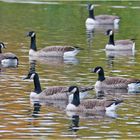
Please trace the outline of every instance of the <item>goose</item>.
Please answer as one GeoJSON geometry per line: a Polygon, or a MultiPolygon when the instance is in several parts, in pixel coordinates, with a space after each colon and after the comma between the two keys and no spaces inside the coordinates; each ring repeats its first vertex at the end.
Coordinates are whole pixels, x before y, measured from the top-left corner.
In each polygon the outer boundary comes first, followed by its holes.
{"type": "Polygon", "coordinates": [[[5,67],[16,66],[18,65],[18,57],[14,54],[10,52],[6,53],[2,53],[2,49],[7,47],[5,45],[3,42],[0,42],[0,64],[5,67]]]}
{"type": "MultiPolygon", "coordinates": [[[[31,92],[30,97],[30,99],[43,99],[58,100],[69,100],[70,93],[69,95],[68,88],[70,87],[66,86],[52,86],[48,87],[42,91],[41,85],[40,82],[38,73],[36,72],[29,71],[28,75],[24,78],[23,77],[24,81],[26,79],[33,79],[34,83],[34,90],[35,91],[31,92]]],[[[84,92],[88,91],[93,89],[92,85],[91,87],[80,87],[81,94],[81,98],[85,98],[84,97],[82,94],[84,94],[84,92]]]]}
{"type": "Polygon", "coordinates": [[[100,90],[105,89],[129,89],[127,90],[134,88],[132,89],[136,88],[135,89],[139,88],[140,84],[140,79],[129,78],[117,77],[105,77],[103,68],[101,66],[97,66],[97,67],[92,69],[91,72],[99,74],[98,75],[98,79],[95,84],[95,89],[102,89],[100,90]]]}
{"type": "Polygon", "coordinates": [[[109,15],[101,15],[95,16],[94,13],[94,5],[93,4],[89,4],[88,7],[89,12],[89,16],[86,20],[85,24],[88,25],[115,25],[119,23],[120,19],[120,17],[119,16],[109,15]]]}
{"type": "Polygon", "coordinates": [[[135,47],[135,42],[134,41],[129,39],[125,40],[118,40],[114,41],[114,33],[112,29],[109,29],[106,31],[106,35],[110,36],[109,37],[109,41],[107,45],[106,43],[105,49],[108,51],[133,51],[134,53],[135,47]]]}
{"type": "Polygon", "coordinates": [[[61,57],[65,58],[72,57],[76,56],[80,50],[79,49],[78,47],[68,46],[49,46],[42,49],[38,51],[37,52],[36,41],[36,33],[33,31],[31,31],[27,33],[27,36],[31,38],[30,50],[29,51],[29,56],[35,57],[39,58],[37,57],[61,57]]]}
{"type": "Polygon", "coordinates": [[[108,112],[109,111],[115,111],[116,107],[122,102],[124,101],[121,99],[87,99],[80,101],[79,94],[79,88],[76,86],[70,86],[68,91],[72,94],[74,94],[73,97],[73,98],[72,102],[67,105],[66,110],[69,111],[83,112],[86,113],[95,113],[95,114],[100,111],[108,112]]]}

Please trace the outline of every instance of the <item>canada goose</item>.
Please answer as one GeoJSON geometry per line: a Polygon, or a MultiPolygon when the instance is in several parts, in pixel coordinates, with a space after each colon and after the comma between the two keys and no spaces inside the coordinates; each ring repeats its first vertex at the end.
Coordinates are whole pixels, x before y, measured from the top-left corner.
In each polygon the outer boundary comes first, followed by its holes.
{"type": "MultiPolygon", "coordinates": [[[[70,87],[66,86],[52,86],[48,87],[44,90],[42,91],[40,82],[39,77],[39,76],[36,72],[32,72],[30,71],[27,76],[28,77],[23,78],[26,79],[33,79],[34,83],[34,90],[35,91],[31,92],[30,97],[30,99],[35,98],[45,99],[60,100],[69,100],[69,95],[68,88],[70,87]]],[[[80,87],[80,91],[83,92],[90,90],[94,89],[92,88],[94,87],[80,87]]],[[[82,98],[82,95],[81,96],[82,98]]]]}
{"type": "Polygon", "coordinates": [[[138,88],[139,85],[140,87],[140,80],[138,79],[129,78],[115,77],[107,77],[107,79],[104,75],[104,71],[102,67],[101,66],[97,66],[97,67],[91,70],[91,72],[96,73],[98,73],[98,80],[95,84],[95,89],[106,89],[104,88],[108,89],[112,89],[116,88],[117,90],[117,88],[122,89],[120,88],[124,89],[123,88],[130,90],[128,89],[132,87],[133,88],[135,88],[133,87],[138,88]]]}
{"type": "Polygon", "coordinates": [[[123,40],[118,40],[114,41],[114,33],[112,29],[110,29],[106,31],[106,35],[110,36],[109,37],[109,41],[107,45],[106,43],[105,49],[111,51],[134,51],[135,49],[135,45],[134,41],[130,40],[131,39],[123,40]]]}
{"type": "Polygon", "coordinates": [[[2,49],[7,47],[3,44],[5,43],[0,42],[0,64],[5,67],[16,66],[18,65],[18,59],[16,55],[10,52],[6,53],[2,53],[2,49]]]}
{"type": "Polygon", "coordinates": [[[73,86],[69,87],[69,92],[73,94],[74,94],[72,102],[67,105],[66,110],[70,111],[74,111],[88,113],[97,113],[99,111],[114,111],[116,109],[117,105],[121,103],[122,102],[124,102],[120,99],[115,100],[113,99],[108,100],[106,99],[101,99],[103,100],[97,99],[87,99],[80,101],[79,94],[79,90],[77,86],[73,86]]]}
{"type": "Polygon", "coordinates": [[[28,32],[27,36],[31,37],[31,41],[29,53],[29,56],[38,57],[72,57],[76,56],[79,51],[78,47],[68,46],[49,46],[42,49],[38,51],[37,52],[36,41],[36,33],[33,31],[29,31],[31,32],[28,32]]]}
{"type": "Polygon", "coordinates": [[[90,4],[88,6],[89,13],[89,17],[87,18],[85,23],[87,24],[85,25],[114,25],[119,23],[120,19],[118,16],[110,15],[101,15],[95,16],[94,13],[94,5],[90,4]]]}

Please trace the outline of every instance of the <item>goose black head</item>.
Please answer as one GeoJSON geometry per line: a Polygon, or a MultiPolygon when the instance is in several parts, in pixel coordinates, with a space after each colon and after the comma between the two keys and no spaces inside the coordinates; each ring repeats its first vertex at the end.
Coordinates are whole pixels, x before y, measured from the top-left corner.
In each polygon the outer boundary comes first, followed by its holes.
{"type": "Polygon", "coordinates": [[[23,80],[28,79],[33,79],[36,74],[35,72],[29,72],[27,76],[24,78],[23,79],[23,80]]]}
{"type": "Polygon", "coordinates": [[[112,29],[108,29],[105,34],[109,36],[113,35],[113,30],[112,29]]]}
{"type": "Polygon", "coordinates": [[[35,37],[36,33],[33,31],[31,31],[27,33],[27,36],[30,37],[35,37]]]}
{"type": "Polygon", "coordinates": [[[98,73],[98,80],[100,81],[104,81],[105,80],[104,71],[102,67],[101,66],[97,66],[97,67],[91,70],[91,72],[96,73],[98,73]]]}
{"type": "Polygon", "coordinates": [[[103,73],[104,71],[102,67],[100,66],[98,66],[96,67],[91,70],[91,72],[96,73],[103,73]]]}
{"type": "Polygon", "coordinates": [[[73,93],[77,93],[75,92],[79,91],[78,87],[76,86],[70,86],[68,90],[68,92],[73,93]]]}
{"type": "Polygon", "coordinates": [[[90,11],[94,9],[94,5],[92,4],[88,4],[88,10],[90,11]]]}
{"type": "Polygon", "coordinates": [[[5,43],[0,42],[0,48],[5,48],[7,47],[3,44],[5,43]]]}

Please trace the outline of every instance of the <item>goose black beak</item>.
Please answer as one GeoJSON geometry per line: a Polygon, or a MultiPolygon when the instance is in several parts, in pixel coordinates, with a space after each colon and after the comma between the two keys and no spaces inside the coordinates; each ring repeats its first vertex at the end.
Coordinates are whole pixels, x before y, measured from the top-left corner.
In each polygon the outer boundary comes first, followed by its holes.
{"type": "Polygon", "coordinates": [[[95,73],[95,69],[93,69],[95,68],[91,69],[91,73],[95,73]]]}
{"type": "Polygon", "coordinates": [[[29,37],[29,32],[27,32],[25,36],[28,37],[29,37]]]}
{"type": "Polygon", "coordinates": [[[24,80],[29,79],[29,77],[27,76],[22,79],[24,80]]]}

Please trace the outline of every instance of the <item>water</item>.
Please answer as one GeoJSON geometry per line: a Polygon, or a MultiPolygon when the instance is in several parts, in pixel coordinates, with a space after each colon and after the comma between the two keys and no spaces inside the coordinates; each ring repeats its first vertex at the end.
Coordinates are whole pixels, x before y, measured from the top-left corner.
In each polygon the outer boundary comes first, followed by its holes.
{"type": "MultiPolygon", "coordinates": [[[[16,68],[1,68],[0,77],[0,128],[0,138],[3,139],[81,139],[140,139],[140,110],[139,112],[140,97],[140,93],[128,93],[124,91],[118,91],[114,93],[116,91],[110,91],[115,94],[109,96],[116,96],[124,99],[124,101],[117,110],[114,117],[110,117],[104,114],[100,115],[89,116],[83,115],[70,117],[63,108],[68,103],[64,102],[55,103],[50,105],[41,100],[40,106],[37,102],[35,105],[30,102],[29,95],[33,88],[33,81],[23,80],[28,72],[30,66],[29,65],[28,52],[30,40],[26,37],[26,33],[31,30],[37,31],[37,44],[38,50],[48,45],[73,45],[78,46],[83,49],[81,51],[74,60],[53,60],[53,64],[49,61],[45,64],[38,61],[36,65],[36,70],[39,74],[42,87],[57,85],[93,85],[97,79],[97,75],[89,72],[92,68],[100,64],[105,70],[105,74],[108,76],[118,76],[138,78],[140,77],[139,70],[140,39],[139,20],[139,9],[140,2],[95,2],[96,6],[96,14],[107,13],[118,15],[121,17],[121,20],[119,28],[115,30],[115,39],[136,38],[136,50],[135,54],[131,55],[107,58],[104,47],[109,38],[104,35],[105,29],[96,28],[94,33],[86,31],[84,22],[85,22],[87,15],[86,2],[50,2],[42,1],[38,2],[18,1],[11,1],[14,3],[0,2],[1,11],[0,14],[1,19],[0,26],[0,38],[6,45],[8,48],[2,51],[6,52],[11,51],[18,55],[19,59],[19,66],[16,68]]],[[[94,91],[90,91],[89,96],[94,97],[96,93],[94,91]]]]}

